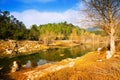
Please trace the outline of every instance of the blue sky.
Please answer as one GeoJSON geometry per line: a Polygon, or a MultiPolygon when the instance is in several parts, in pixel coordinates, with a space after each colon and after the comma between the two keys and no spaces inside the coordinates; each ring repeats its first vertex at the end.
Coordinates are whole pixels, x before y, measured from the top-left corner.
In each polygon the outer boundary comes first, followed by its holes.
{"type": "Polygon", "coordinates": [[[30,9],[36,9],[40,11],[61,11],[59,12],[64,11],[68,9],[73,8],[77,5],[76,4],[80,3],[79,2],[79,0],[1,0],[0,2],[0,6],[3,10],[16,11],[22,11],[30,9]]]}
{"type": "Polygon", "coordinates": [[[79,10],[81,6],[81,4],[80,0],[1,0],[0,3],[0,8],[2,11],[7,10],[18,19],[22,21],[24,22],[22,23],[26,23],[25,24],[28,29],[33,24],[42,25],[40,24],[55,23],[66,21],[69,23],[74,23],[72,24],[78,25],[76,21],[77,21],[78,17],[80,18],[79,14],[79,10]]]}

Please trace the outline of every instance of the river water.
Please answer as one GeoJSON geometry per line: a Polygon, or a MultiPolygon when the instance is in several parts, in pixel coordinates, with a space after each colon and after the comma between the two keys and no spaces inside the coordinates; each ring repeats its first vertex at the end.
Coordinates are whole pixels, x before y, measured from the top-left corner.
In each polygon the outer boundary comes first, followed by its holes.
{"type": "Polygon", "coordinates": [[[0,61],[0,74],[1,74],[5,73],[10,72],[11,68],[12,65],[14,64],[12,64],[15,60],[18,64],[19,68],[19,70],[25,68],[29,68],[45,64],[45,63],[49,63],[59,61],[63,59],[70,58],[74,58],[79,57],[87,53],[88,52],[95,51],[98,47],[102,47],[105,45],[99,45],[101,44],[97,45],[90,45],[86,44],[88,45],[80,45],[72,47],[55,47],[49,48],[49,49],[44,51],[40,51],[34,54],[28,55],[24,55],[11,58],[5,57],[7,58],[1,58],[0,61]]]}

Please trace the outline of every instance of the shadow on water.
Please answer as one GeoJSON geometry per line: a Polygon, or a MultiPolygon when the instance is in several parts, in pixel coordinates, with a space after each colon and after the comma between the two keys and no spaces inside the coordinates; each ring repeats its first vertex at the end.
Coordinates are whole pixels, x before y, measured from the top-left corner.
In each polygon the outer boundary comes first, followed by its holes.
{"type": "MultiPolygon", "coordinates": [[[[43,64],[52,62],[59,61],[66,58],[74,58],[79,57],[87,53],[87,52],[94,51],[99,47],[102,47],[98,45],[99,46],[95,45],[97,47],[94,47],[90,45],[80,45],[78,46],[71,47],[65,48],[58,48],[52,47],[54,48],[49,48],[48,50],[44,51],[40,51],[37,53],[28,55],[24,55],[11,58],[5,57],[7,58],[0,58],[0,69],[1,67],[0,71],[0,75],[7,73],[8,73],[10,72],[13,61],[17,61],[17,62],[19,66],[19,70],[23,69],[23,65],[25,67],[27,66],[25,65],[33,67],[38,66],[43,64]]],[[[9,79],[9,76],[8,77],[9,79]]]]}
{"type": "Polygon", "coordinates": [[[12,76],[7,75],[3,74],[5,75],[0,75],[0,80],[16,80],[10,77],[12,76]]]}

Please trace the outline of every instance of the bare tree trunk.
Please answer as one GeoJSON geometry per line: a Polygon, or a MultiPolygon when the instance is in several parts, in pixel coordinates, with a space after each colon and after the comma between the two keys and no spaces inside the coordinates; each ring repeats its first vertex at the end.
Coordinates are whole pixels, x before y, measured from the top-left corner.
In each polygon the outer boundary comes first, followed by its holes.
{"type": "Polygon", "coordinates": [[[115,51],[115,36],[114,35],[115,31],[112,25],[111,24],[110,22],[111,31],[110,36],[110,51],[107,51],[106,54],[106,59],[109,59],[114,55],[115,51]]]}
{"type": "Polygon", "coordinates": [[[115,35],[114,37],[115,31],[114,20],[112,11],[112,7],[110,1],[112,0],[108,0],[108,9],[109,21],[110,25],[109,23],[110,27],[110,45],[111,57],[112,57],[115,52],[115,35]]]}
{"type": "Polygon", "coordinates": [[[112,56],[115,52],[115,36],[114,35],[115,31],[113,27],[114,26],[111,26],[111,30],[110,39],[110,48],[111,54],[112,56]]]}

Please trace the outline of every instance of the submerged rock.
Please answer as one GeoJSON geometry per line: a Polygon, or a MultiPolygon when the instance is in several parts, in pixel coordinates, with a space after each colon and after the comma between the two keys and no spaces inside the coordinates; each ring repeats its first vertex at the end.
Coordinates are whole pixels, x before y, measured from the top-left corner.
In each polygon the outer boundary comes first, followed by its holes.
{"type": "Polygon", "coordinates": [[[13,66],[11,68],[11,72],[16,72],[18,69],[18,65],[16,61],[13,61],[13,66]]]}
{"type": "Polygon", "coordinates": [[[42,59],[40,59],[37,63],[38,66],[43,64],[47,63],[47,61],[42,59]]]}
{"type": "Polygon", "coordinates": [[[31,61],[29,59],[27,63],[26,62],[26,67],[29,68],[33,67],[32,66],[31,61]]]}

